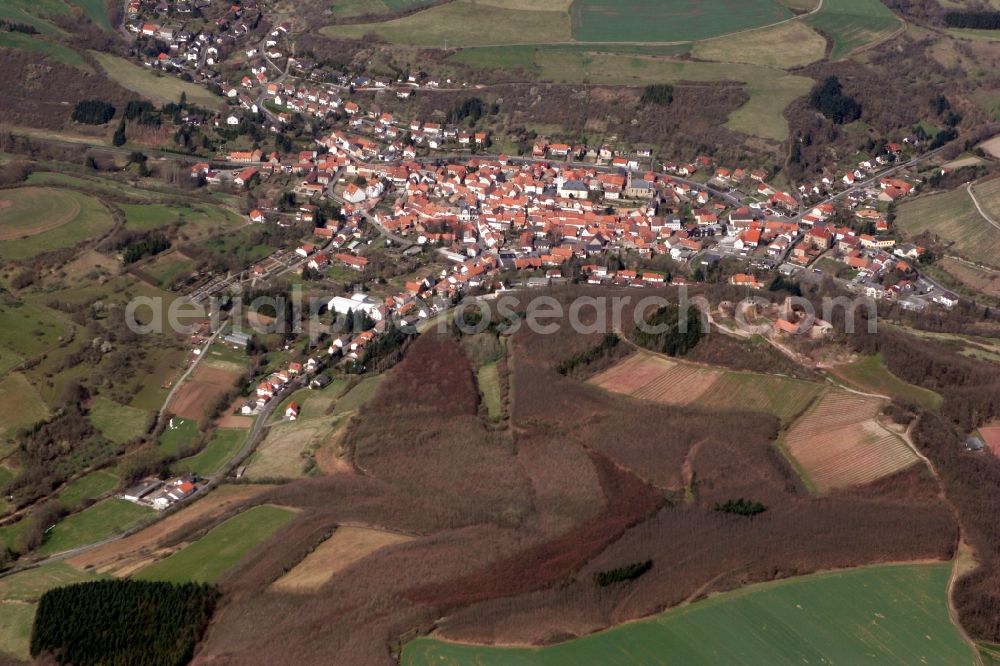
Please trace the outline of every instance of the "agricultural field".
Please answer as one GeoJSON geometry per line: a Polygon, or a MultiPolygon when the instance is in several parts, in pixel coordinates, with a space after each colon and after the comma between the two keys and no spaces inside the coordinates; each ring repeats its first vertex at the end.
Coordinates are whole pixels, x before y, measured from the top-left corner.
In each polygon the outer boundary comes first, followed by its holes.
{"type": "Polygon", "coordinates": [[[774,376],[726,371],[666,359],[655,355],[639,352],[592,378],[590,382],[610,391],[625,394],[635,398],[672,405],[687,405],[692,404],[723,409],[749,409],[774,414],[784,421],[789,421],[802,412],[822,389],[814,383],[774,376]]]}
{"type": "Polygon", "coordinates": [[[141,570],[134,576],[138,579],[177,582],[215,582],[256,546],[270,537],[295,515],[294,511],[270,505],[261,505],[249,509],[215,527],[203,537],[179,551],[141,570]]]}
{"type": "Polygon", "coordinates": [[[276,424],[271,427],[266,436],[250,457],[246,466],[245,477],[249,479],[287,479],[303,477],[309,470],[309,459],[314,452],[335,436],[338,429],[345,424],[345,418],[330,416],[323,418],[303,419],[276,424]]]}
{"type": "Polygon", "coordinates": [[[110,471],[99,470],[90,473],[72,482],[59,492],[57,499],[68,509],[75,510],[84,506],[86,502],[96,499],[113,491],[118,485],[120,481],[119,477],[110,471]]]}
{"type": "Polygon", "coordinates": [[[692,55],[703,60],[751,64],[783,69],[807,65],[824,57],[826,48],[826,40],[802,21],[789,21],[778,25],[698,42],[692,47],[692,55]],[[775,49],[775,44],[781,44],[781,49],[775,49]]]}
{"type": "Polygon", "coordinates": [[[98,396],[91,404],[89,416],[91,423],[108,439],[116,443],[126,443],[145,434],[150,415],[147,411],[119,404],[103,396],[98,396]]]}
{"type": "Polygon", "coordinates": [[[224,368],[205,362],[199,365],[174,395],[169,406],[171,412],[185,418],[197,421],[209,413],[219,399],[234,387],[236,380],[242,375],[242,370],[237,367],[224,368]]]}
{"type": "Polygon", "coordinates": [[[43,252],[70,247],[82,241],[98,238],[113,226],[112,217],[97,199],[74,191],[48,187],[21,187],[0,192],[0,259],[15,260],[29,258],[43,252]]]}
{"type": "Polygon", "coordinates": [[[98,579],[95,575],[82,572],[62,562],[56,562],[31,569],[0,579],[0,653],[22,660],[30,659],[29,650],[30,636],[38,599],[47,591],[53,588],[98,579]]]}
{"type": "Polygon", "coordinates": [[[889,36],[901,27],[902,23],[891,10],[878,0],[824,0],[820,10],[805,19],[806,24],[833,39],[833,47],[829,55],[832,60],[844,58],[856,49],[889,36]]]}
{"type": "Polygon", "coordinates": [[[796,421],[784,436],[781,444],[794,461],[807,482],[818,492],[823,493],[833,489],[867,483],[901,470],[919,461],[917,455],[901,438],[882,427],[876,420],[881,404],[880,400],[839,390],[830,390],[804,415],[796,421]]]}
{"type": "Polygon", "coordinates": [[[571,40],[570,17],[566,11],[536,11],[508,8],[495,3],[475,2],[471,0],[456,0],[403,17],[383,22],[328,26],[320,30],[324,35],[337,38],[360,38],[372,32],[392,43],[437,47],[448,47],[550,43],[567,42],[571,40]]]}
{"type": "Polygon", "coordinates": [[[1000,269],[989,269],[948,257],[943,257],[936,262],[935,267],[957,282],[960,287],[955,287],[958,292],[967,291],[972,292],[973,298],[977,295],[982,295],[995,300],[1000,300],[1000,269]]]}
{"type": "Polygon", "coordinates": [[[338,573],[364,558],[386,547],[412,540],[409,536],[373,528],[344,526],[337,528],[333,535],[322,543],[290,571],[272,585],[272,589],[279,591],[312,591],[321,586],[338,573]]]}
{"type": "Polygon", "coordinates": [[[0,451],[9,452],[10,448],[5,441],[16,433],[18,429],[30,426],[39,421],[43,420],[49,416],[49,409],[22,373],[11,373],[0,379],[0,451]]]}
{"type": "MultiPolygon", "coordinates": [[[[950,251],[967,259],[1000,268],[1000,230],[990,224],[978,212],[964,186],[951,191],[922,196],[904,203],[898,207],[896,223],[903,234],[910,238],[925,232],[939,237],[944,242],[951,244],[950,251]]],[[[988,214],[1000,208],[1000,178],[975,185],[974,191],[978,200],[988,214]]]]}
{"type": "Polygon", "coordinates": [[[78,53],[71,48],[51,39],[46,38],[40,35],[30,35],[12,32],[0,32],[0,48],[10,48],[28,51],[40,54],[58,62],[74,67],[88,74],[93,73],[93,69],[86,63],[78,53]]]}
{"type": "Polygon", "coordinates": [[[793,14],[788,8],[772,0],[744,0],[738,3],[715,0],[693,3],[682,0],[663,2],[650,2],[646,0],[577,0],[571,9],[573,39],[585,42],[667,42],[699,40],[772,24],[791,18],[793,14]]]}
{"type": "Polygon", "coordinates": [[[173,456],[182,452],[193,444],[198,435],[198,425],[196,421],[175,416],[170,421],[160,436],[158,442],[158,450],[165,456],[173,456]]]}
{"type": "Polygon", "coordinates": [[[482,366],[478,372],[478,384],[480,392],[490,418],[494,420],[498,420],[503,416],[503,411],[501,389],[497,367],[495,362],[482,366]]]}
{"type": "Polygon", "coordinates": [[[208,495],[130,536],[91,549],[67,561],[77,569],[111,574],[119,577],[127,575],[152,562],[162,540],[200,521],[210,520],[246,503],[258,495],[273,487],[255,483],[254,485],[222,485],[212,490],[208,495]]]}
{"type": "Polygon", "coordinates": [[[89,544],[98,542],[131,529],[155,514],[155,510],[115,498],[102,501],[81,512],[69,516],[57,524],[49,531],[43,544],[37,551],[40,555],[53,555],[89,544]]]}
{"type": "Polygon", "coordinates": [[[189,277],[195,270],[196,266],[195,262],[179,252],[173,251],[168,251],[157,256],[152,262],[143,265],[141,269],[143,274],[155,280],[158,286],[165,289],[169,289],[179,282],[189,277]]]}
{"type": "Polygon", "coordinates": [[[935,409],[940,406],[942,399],[940,395],[930,390],[905,382],[894,375],[887,369],[880,356],[868,356],[852,363],[831,368],[831,373],[836,377],[864,391],[909,400],[928,408],[935,409]]]}
{"type": "Polygon", "coordinates": [[[175,473],[191,473],[203,477],[208,477],[218,472],[240,449],[246,438],[246,431],[241,429],[221,428],[215,430],[205,447],[195,455],[177,461],[172,468],[175,473]]]}
{"type": "Polygon", "coordinates": [[[333,17],[338,18],[346,18],[367,15],[379,15],[410,10],[430,3],[434,0],[337,0],[332,3],[330,10],[333,17]]]}
{"type": "Polygon", "coordinates": [[[137,93],[158,104],[178,101],[182,92],[186,94],[188,102],[200,105],[208,109],[216,110],[220,108],[223,102],[221,98],[209,92],[207,88],[167,75],[159,76],[150,71],[117,56],[96,51],[89,51],[94,58],[109,77],[125,88],[137,93]]]}
{"type": "Polygon", "coordinates": [[[457,666],[464,664],[518,666],[541,666],[571,664],[600,664],[607,666],[634,664],[749,664],[930,664],[971,665],[978,662],[973,650],[950,620],[946,599],[950,565],[944,564],[878,566],[821,574],[756,585],[670,610],[658,616],[560,644],[539,648],[500,648],[441,642],[423,637],[405,645],[400,659],[403,666],[457,666]]]}

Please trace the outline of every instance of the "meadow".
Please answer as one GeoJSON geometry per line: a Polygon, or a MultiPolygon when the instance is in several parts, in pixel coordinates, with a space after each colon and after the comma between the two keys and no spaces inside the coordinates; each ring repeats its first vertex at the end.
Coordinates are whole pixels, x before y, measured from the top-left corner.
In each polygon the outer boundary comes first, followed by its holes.
{"type": "Polygon", "coordinates": [[[198,425],[196,421],[174,416],[158,440],[158,450],[165,456],[172,456],[180,454],[193,444],[198,434],[198,425]]]}
{"type": "Polygon", "coordinates": [[[119,404],[103,396],[99,396],[93,400],[90,410],[89,417],[91,422],[106,438],[116,443],[125,443],[145,434],[150,415],[147,411],[119,404]]]}
{"type": "Polygon", "coordinates": [[[832,60],[844,58],[856,49],[869,43],[886,38],[902,26],[901,22],[891,10],[878,0],[824,0],[820,10],[805,19],[810,26],[833,39],[833,46],[829,55],[832,60]]]}
{"type": "Polygon", "coordinates": [[[895,376],[887,369],[879,355],[865,357],[855,362],[831,368],[831,373],[836,377],[864,391],[910,400],[932,410],[938,408],[943,398],[933,391],[907,383],[895,376]]]}
{"type": "Polygon", "coordinates": [[[10,452],[11,448],[4,440],[12,436],[21,428],[28,427],[39,421],[43,420],[49,416],[49,410],[36,391],[21,373],[12,373],[0,379],[0,449],[5,454],[10,452]]]}
{"type": "Polygon", "coordinates": [[[860,664],[976,664],[976,656],[950,620],[946,600],[949,564],[877,566],[815,575],[756,585],[670,610],[654,618],[635,622],[565,643],[539,648],[498,648],[442,642],[422,637],[405,645],[401,657],[402,666],[457,666],[461,664],[523,666],[661,664],[860,664]]]}
{"type": "Polygon", "coordinates": [[[98,579],[96,575],[82,572],[62,562],[55,562],[5,577],[0,580],[0,652],[21,660],[28,660],[30,656],[28,652],[32,626],[37,606],[37,601],[43,593],[53,588],[98,579]]]}
{"type": "Polygon", "coordinates": [[[414,537],[367,527],[342,526],[336,529],[332,536],[324,541],[301,562],[272,585],[274,590],[308,592],[316,589],[332,578],[336,574],[364,558],[388,546],[409,541],[414,537]]]}
{"type": "Polygon", "coordinates": [[[155,514],[154,510],[120,499],[115,498],[102,501],[81,512],[69,516],[57,524],[49,531],[43,544],[36,552],[41,555],[51,555],[101,541],[132,528],[155,514]]]}
{"type": "Polygon", "coordinates": [[[112,217],[97,199],[74,191],[54,188],[23,187],[4,191],[0,196],[0,259],[16,260],[29,258],[43,252],[69,247],[82,241],[98,238],[113,226],[112,217]]]}
{"type": "Polygon", "coordinates": [[[145,68],[113,55],[96,51],[89,51],[108,76],[122,86],[137,93],[158,104],[178,101],[182,92],[186,94],[187,101],[212,110],[218,110],[224,104],[221,98],[213,94],[206,88],[169,75],[158,75],[145,68]]]}
{"type": "MultiPolygon", "coordinates": [[[[964,186],[950,191],[922,196],[905,202],[898,206],[896,223],[903,234],[909,238],[928,232],[951,244],[949,251],[973,261],[1000,267],[1000,230],[989,224],[978,212],[964,186]]],[[[976,185],[974,189],[977,198],[988,214],[996,208],[1000,208],[1000,178],[976,185]]]]}
{"type": "Polygon", "coordinates": [[[136,579],[176,582],[215,582],[253,548],[268,538],[296,514],[291,510],[269,505],[260,505],[247,510],[227,520],[187,547],[143,569],[135,575],[136,579]]]}
{"type": "Polygon", "coordinates": [[[118,476],[111,472],[104,470],[98,470],[81,477],[72,482],[59,492],[57,498],[63,506],[70,510],[75,510],[80,508],[87,502],[95,499],[113,491],[118,485],[120,480],[118,476]]]}
{"type": "Polygon", "coordinates": [[[699,40],[775,23],[793,17],[792,11],[774,0],[744,0],[736,4],[725,0],[707,0],[693,4],[684,0],[659,1],[640,0],[577,0],[571,9],[573,39],[586,42],[666,42],[699,40]]]}
{"type": "Polygon", "coordinates": [[[495,362],[483,366],[479,369],[477,378],[479,389],[489,417],[494,420],[498,420],[503,416],[503,411],[501,389],[497,367],[495,362]]]}
{"type": "Polygon", "coordinates": [[[18,49],[34,52],[48,57],[56,61],[76,68],[88,74],[93,73],[93,68],[83,60],[81,56],[71,48],[52,39],[48,39],[40,35],[29,35],[21,33],[7,32],[0,32],[0,47],[18,49]]]}
{"type": "Polygon", "coordinates": [[[826,40],[802,21],[795,20],[777,25],[696,42],[692,49],[692,55],[700,59],[723,62],[753,64],[782,69],[804,66],[823,58],[826,50],[826,40]],[[775,49],[775,44],[782,44],[780,49],[775,49]]]}
{"type": "Polygon", "coordinates": [[[194,239],[201,238],[216,234],[240,225],[245,221],[232,211],[214,205],[181,203],[173,204],[122,204],[121,208],[126,213],[126,228],[142,231],[156,229],[176,224],[183,227],[184,235],[194,239]]]}
{"type": "Polygon", "coordinates": [[[202,477],[208,477],[219,471],[236,453],[245,441],[246,431],[241,429],[221,428],[214,431],[208,442],[202,450],[194,455],[177,461],[171,469],[176,473],[192,473],[202,477]]]}

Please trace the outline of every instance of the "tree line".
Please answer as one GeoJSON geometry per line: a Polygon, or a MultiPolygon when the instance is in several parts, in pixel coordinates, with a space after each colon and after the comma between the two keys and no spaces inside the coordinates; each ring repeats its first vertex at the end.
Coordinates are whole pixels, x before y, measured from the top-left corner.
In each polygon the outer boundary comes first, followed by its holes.
{"type": "Polygon", "coordinates": [[[1000,11],[990,10],[954,10],[946,13],[944,17],[945,23],[948,27],[990,30],[996,30],[1000,29],[1000,11]]]}

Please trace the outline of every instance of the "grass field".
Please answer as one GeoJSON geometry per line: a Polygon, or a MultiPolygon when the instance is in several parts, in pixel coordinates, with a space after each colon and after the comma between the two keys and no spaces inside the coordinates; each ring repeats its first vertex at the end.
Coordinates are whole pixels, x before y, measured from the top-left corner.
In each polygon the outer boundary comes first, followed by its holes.
{"type": "Polygon", "coordinates": [[[571,39],[569,14],[564,11],[534,11],[519,9],[511,9],[494,4],[478,3],[468,0],[456,0],[405,17],[384,22],[329,26],[321,29],[322,34],[332,37],[360,38],[372,32],[393,43],[425,46],[448,47],[526,44],[542,44],[567,41],[571,39]]]}
{"type": "Polygon", "coordinates": [[[845,57],[857,48],[886,37],[898,29],[902,24],[893,12],[878,0],[824,0],[821,10],[805,19],[810,26],[828,36],[834,41],[829,57],[835,60],[845,57]]]}
{"type": "Polygon", "coordinates": [[[39,355],[58,343],[59,338],[68,332],[69,326],[63,319],[61,314],[39,304],[22,300],[0,299],[0,374],[20,364],[26,358],[39,355]]]}
{"type": "Polygon", "coordinates": [[[384,380],[385,375],[368,376],[355,386],[337,401],[332,414],[336,416],[356,411],[362,407],[367,401],[373,397],[380,384],[384,380]]]}
{"type": "Polygon", "coordinates": [[[83,511],[69,516],[52,528],[48,534],[44,543],[37,552],[41,555],[51,555],[103,540],[109,537],[128,530],[155,513],[153,509],[115,498],[104,500],[83,511]]]}
{"type": "Polygon", "coordinates": [[[233,212],[219,206],[204,204],[122,204],[121,208],[126,213],[126,228],[144,231],[175,224],[182,225],[185,234],[192,239],[203,238],[241,225],[244,221],[233,212]]]}
{"type": "Polygon", "coordinates": [[[111,228],[113,223],[111,216],[97,199],[74,191],[54,188],[23,187],[4,191],[0,195],[0,259],[16,260],[29,258],[43,252],[72,246],[84,240],[95,239],[111,228]]]}
{"type": "Polygon", "coordinates": [[[277,424],[271,427],[266,437],[258,446],[248,461],[245,476],[250,479],[295,478],[303,476],[307,471],[307,456],[323,446],[343,423],[343,419],[333,416],[277,424]]]}
{"type": "Polygon", "coordinates": [[[263,505],[249,509],[219,525],[200,539],[174,554],[143,569],[136,575],[136,579],[178,582],[215,582],[253,548],[268,538],[296,514],[291,510],[269,505],[263,505]]]}
{"type": "Polygon", "coordinates": [[[172,418],[173,428],[168,425],[159,438],[158,443],[158,449],[165,456],[177,455],[193,444],[198,434],[198,424],[194,421],[176,416],[172,418]]]}
{"type": "MultiPolygon", "coordinates": [[[[898,206],[896,223],[903,234],[911,238],[925,231],[940,237],[942,241],[951,243],[950,252],[977,262],[1000,267],[1000,229],[991,226],[978,212],[964,186],[954,190],[919,197],[898,206]]],[[[976,185],[974,189],[977,198],[988,214],[995,209],[1000,209],[1000,178],[976,185]]],[[[1000,216],[993,218],[1000,221],[1000,216]]]]}
{"type": "Polygon", "coordinates": [[[219,471],[226,462],[232,458],[240,448],[246,439],[246,431],[241,429],[222,428],[215,431],[209,441],[201,451],[193,456],[177,461],[172,468],[176,473],[193,473],[203,477],[212,475],[219,471]]]}
{"type": "Polygon", "coordinates": [[[695,4],[684,0],[653,1],[647,0],[577,0],[571,10],[573,38],[579,41],[662,42],[699,40],[775,23],[794,16],[788,8],[772,0],[744,0],[736,3],[723,0],[704,0],[695,4]]]}
{"type": "Polygon", "coordinates": [[[79,509],[85,502],[95,499],[113,491],[118,485],[120,480],[118,476],[108,471],[100,470],[90,473],[72,482],[58,494],[58,500],[66,507],[71,510],[79,509]]]}
{"type": "Polygon", "coordinates": [[[124,406],[102,396],[98,396],[91,405],[89,417],[92,424],[107,438],[116,443],[124,443],[141,436],[145,433],[150,413],[133,407],[124,406]]]}
{"type": "Polygon", "coordinates": [[[501,390],[496,362],[481,367],[478,372],[478,386],[484,402],[487,408],[488,414],[491,419],[498,420],[502,417],[503,413],[501,398],[501,390]]]}
{"type": "Polygon", "coordinates": [[[29,35],[21,33],[7,32],[0,32],[0,48],[7,48],[18,49],[40,54],[48,57],[55,61],[74,67],[88,74],[93,73],[93,68],[88,65],[77,52],[61,43],[40,35],[29,35]]]}
{"type": "Polygon", "coordinates": [[[330,8],[331,14],[337,18],[343,18],[367,15],[381,15],[413,9],[430,3],[434,0],[335,0],[330,8]]]}
{"type": "Polygon", "coordinates": [[[879,355],[862,358],[856,362],[835,367],[830,371],[838,378],[864,391],[906,399],[931,409],[937,409],[942,401],[941,396],[933,391],[905,382],[894,375],[886,368],[879,355]]]}
{"type": "Polygon", "coordinates": [[[112,79],[122,86],[139,94],[156,103],[178,102],[182,92],[186,94],[187,101],[215,111],[224,104],[221,98],[212,94],[204,87],[167,75],[159,76],[151,71],[114,55],[95,51],[90,51],[101,67],[112,79]]]}
{"type": "Polygon", "coordinates": [[[108,31],[112,30],[104,0],[67,0],[70,4],[81,8],[90,20],[103,29],[108,31]]]}
{"type": "Polygon", "coordinates": [[[53,588],[98,579],[96,575],[82,572],[62,562],[54,562],[0,579],[0,652],[25,660],[29,659],[29,647],[31,630],[37,606],[37,601],[43,593],[53,588]]]}
{"type": "Polygon", "coordinates": [[[68,6],[60,0],[4,0],[0,5],[0,18],[16,22],[30,24],[44,34],[58,34],[63,32],[48,19],[55,17],[68,15],[68,6]]]}
{"type": "Polygon", "coordinates": [[[700,59],[714,61],[753,64],[782,69],[804,66],[823,58],[826,48],[826,40],[802,21],[789,21],[778,25],[698,42],[692,47],[692,55],[700,59]],[[775,44],[781,44],[780,50],[775,48],[775,44]]]}
{"type": "Polygon", "coordinates": [[[4,442],[8,437],[12,437],[17,430],[31,425],[48,417],[49,410],[25,377],[19,373],[12,373],[0,379],[0,451],[6,452],[10,449],[4,442]]]}
{"type": "Polygon", "coordinates": [[[516,666],[654,665],[739,664],[926,664],[971,665],[977,663],[973,651],[950,621],[946,601],[949,564],[879,566],[822,574],[757,585],[671,610],[651,619],[636,622],[565,643],[541,648],[497,648],[446,643],[423,637],[405,645],[400,659],[403,666],[457,666],[466,664],[516,666]]]}

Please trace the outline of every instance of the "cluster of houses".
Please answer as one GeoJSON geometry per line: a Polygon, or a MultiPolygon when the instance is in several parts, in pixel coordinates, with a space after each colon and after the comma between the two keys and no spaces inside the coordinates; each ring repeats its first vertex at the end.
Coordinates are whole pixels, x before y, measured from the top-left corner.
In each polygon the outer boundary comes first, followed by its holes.
{"type": "MultiPolygon", "coordinates": [[[[274,372],[257,384],[255,391],[255,399],[248,401],[241,406],[239,414],[247,416],[256,415],[274,398],[281,395],[294,379],[304,376],[312,376],[317,372],[321,364],[320,360],[315,358],[308,358],[305,363],[289,362],[286,368],[274,372]]],[[[298,417],[298,404],[292,403],[286,410],[285,417],[293,419],[298,417]]]]}
{"type": "Polygon", "coordinates": [[[192,496],[197,490],[196,480],[188,474],[165,481],[157,478],[146,478],[129,488],[121,495],[121,499],[162,511],[192,496]]]}

